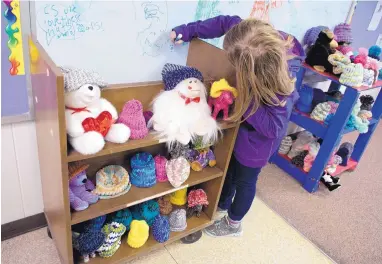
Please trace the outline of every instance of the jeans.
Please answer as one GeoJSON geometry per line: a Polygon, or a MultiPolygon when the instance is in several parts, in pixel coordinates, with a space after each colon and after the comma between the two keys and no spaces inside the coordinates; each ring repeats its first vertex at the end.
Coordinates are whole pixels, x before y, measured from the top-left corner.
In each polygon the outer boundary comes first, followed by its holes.
{"type": "Polygon", "coordinates": [[[229,218],[235,221],[240,221],[246,214],[249,210],[254,199],[256,192],[256,185],[257,181],[261,168],[253,168],[247,167],[243,165],[232,155],[220,198],[218,206],[224,210],[228,210],[228,214],[229,218]]]}

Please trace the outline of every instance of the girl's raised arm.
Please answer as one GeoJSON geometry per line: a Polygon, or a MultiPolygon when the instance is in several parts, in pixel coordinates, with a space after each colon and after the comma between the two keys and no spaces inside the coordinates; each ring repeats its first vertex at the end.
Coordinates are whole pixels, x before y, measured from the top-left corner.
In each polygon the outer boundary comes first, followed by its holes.
{"type": "Polygon", "coordinates": [[[175,43],[188,42],[192,40],[192,38],[198,37],[204,39],[211,39],[223,36],[227,31],[235,25],[241,22],[241,18],[237,16],[219,16],[202,21],[198,21],[190,23],[186,25],[181,25],[174,28],[171,34],[171,38],[175,43]]]}

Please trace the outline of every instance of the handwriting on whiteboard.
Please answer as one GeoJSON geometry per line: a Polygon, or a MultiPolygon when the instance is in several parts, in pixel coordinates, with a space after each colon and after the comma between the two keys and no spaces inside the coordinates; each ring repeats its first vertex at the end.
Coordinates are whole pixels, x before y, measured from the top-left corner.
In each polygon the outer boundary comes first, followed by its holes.
{"type": "Polygon", "coordinates": [[[135,12],[137,23],[137,25],[143,25],[141,30],[139,30],[137,36],[137,40],[142,50],[142,54],[145,55],[155,57],[161,54],[164,48],[168,47],[170,44],[170,51],[174,50],[173,49],[169,42],[169,32],[167,31],[168,17],[167,1],[145,1],[134,4],[135,8],[135,12]]]}
{"type": "MultiPolygon", "coordinates": [[[[207,1],[203,0],[199,0],[197,6],[194,19],[195,21],[208,19],[222,14],[222,13],[218,8],[218,6],[220,2],[220,0],[207,1]]],[[[205,40],[209,43],[216,46],[219,44],[220,40],[219,38],[214,38],[216,39],[205,40]]]]}
{"type": "Polygon", "coordinates": [[[37,14],[37,24],[45,33],[45,38],[47,45],[51,44],[53,40],[73,40],[78,38],[89,32],[104,31],[102,22],[95,20],[87,21],[84,17],[84,12],[92,6],[84,7],[78,6],[77,1],[73,1],[70,5],[65,6],[60,4],[47,4],[42,8],[41,8],[37,14]]]}

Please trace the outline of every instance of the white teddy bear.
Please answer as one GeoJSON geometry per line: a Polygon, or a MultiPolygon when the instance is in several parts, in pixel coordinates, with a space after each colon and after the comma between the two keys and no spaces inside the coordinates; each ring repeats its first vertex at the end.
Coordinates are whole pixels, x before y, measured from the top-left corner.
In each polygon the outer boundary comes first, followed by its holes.
{"type": "Polygon", "coordinates": [[[84,155],[89,155],[94,154],[103,149],[106,140],[115,143],[124,143],[130,138],[130,130],[125,124],[114,124],[118,117],[117,109],[108,101],[101,97],[101,89],[107,85],[96,72],[87,71],[82,69],[61,67],[64,76],[65,92],[65,106],[66,126],[69,142],[75,150],[84,155]]]}

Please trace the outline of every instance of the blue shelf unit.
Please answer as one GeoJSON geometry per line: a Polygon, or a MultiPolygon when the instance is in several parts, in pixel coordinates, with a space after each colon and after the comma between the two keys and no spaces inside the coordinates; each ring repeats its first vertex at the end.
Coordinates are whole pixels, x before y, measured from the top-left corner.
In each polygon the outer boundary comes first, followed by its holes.
{"type": "MultiPolygon", "coordinates": [[[[350,116],[353,108],[357,101],[362,91],[382,87],[382,82],[380,79],[376,84],[371,87],[364,86],[358,87],[353,87],[345,86],[346,89],[338,108],[329,125],[327,125],[312,119],[309,116],[294,109],[291,115],[290,121],[305,129],[318,137],[323,139],[322,145],[310,171],[306,172],[300,168],[293,165],[287,156],[278,154],[277,152],[273,155],[270,162],[275,164],[290,175],[300,182],[305,190],[309,192],[315,192],[318,188],[321,176],[332,153],[341,140],[343,135],[355,131],[353,130],[344,128],[350,116]]],[[[345,171],[354,170],[360,161],[365,150],[382,116],[382,88],[379,92],[371,111],[374,117],[370,121],[368,133],[360,134],[354,146],[353,152],[347,166],[338,166],[336,172],[331,176],[335,176],[345,171]]],[[[297,75],[296,87],[300,90],[306,71],[312,71],[325,77],[332,82],[328,91],[338,90],[342,84],[339,82],[338,78],[330,74],[318,72],[304,63],[297,75]]]]}

